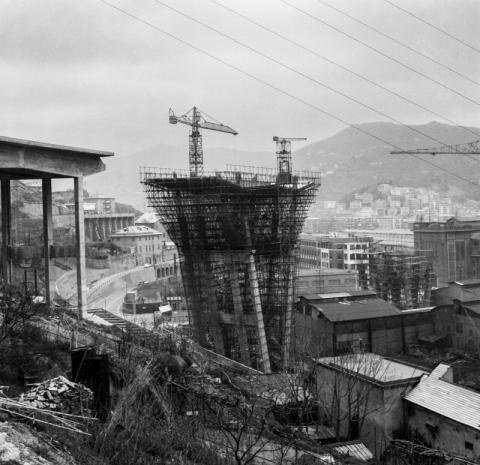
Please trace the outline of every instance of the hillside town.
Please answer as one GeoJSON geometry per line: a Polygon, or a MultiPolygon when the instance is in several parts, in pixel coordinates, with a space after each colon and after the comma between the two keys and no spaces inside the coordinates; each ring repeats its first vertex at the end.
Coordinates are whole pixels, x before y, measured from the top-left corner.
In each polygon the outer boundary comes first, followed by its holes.
{"type": "Polygon", "coordinates": [[[182,4],[100,0],[89,7],[46,0],[45,6],[0,4],[0,24],[8,51],[0,64],[12,92],[0,91],[8,116],[0,117],[0,465],[348,465],[480,465],[480,185],[476,173],[480,152],[480,120],[468,105],[480,105],[459,81],[479,86],[480,69],[465,68],[480,51],[473,18],[480,8],[467,0],[447,4],[365,0],[366,13],[350,2],[317,1],[317,13],[286,0],[276,1],[278,16],[271,25],[270,5],[211,0],[202,6],[189,0],[182,4]],[[353,96],[325,81],[309,60],[313,56],[338,69],[330,78],[355,90],[353,96]],[[351,39],[364,28],[379,36],[373,46],[359,38],[353,41],[378,57],[351,51],[351,39]],[[363,87],[368,84],[421,111],[408,113],[363,87]],[[434,77],[416,62],[407,65],[406,52],[442,68],[434,77]],[[309,81],[303,88],[265,67],[258,60],[309,81]],[[303,41],[322,39],[336,51],[329,59],[303,41]],[[392,35],[408,30],[422,47],[414,47],[392,35]],[[198,72],[192,77],[177,72],[194,62],[198,72]],[[354,25],[330,25],[339,13],[354,25]],[[387,40],[396,44],[388,54],[377,49],[387,40]],[[234,42],[223,49],[213,47],[211,39],[234,42]],[[359,106],[378,115],[376,123],[368,113],[354,112],[359,106]],[[405,69],[398,75],[381,58],[405,69]],[[455,57],[458,69],[443,63],[455,57]],[[319,33],[319,25],[330,26],[331,32],[319,33]],[[437,86],[452,96],[439,98],[437,86]],[[443,120],[425,119],[424,111],[443,120]],[[299,53],[309,53],[308,67],[299,53]],[[371,76],[357,61],[367,62],[371,76]],[[205,65],[208,58],[220,71],[205,65]],[[456,75],[447,82],[443,72],[456,75]],[[396,26],[388,33],[384,22],[396,26]]]}

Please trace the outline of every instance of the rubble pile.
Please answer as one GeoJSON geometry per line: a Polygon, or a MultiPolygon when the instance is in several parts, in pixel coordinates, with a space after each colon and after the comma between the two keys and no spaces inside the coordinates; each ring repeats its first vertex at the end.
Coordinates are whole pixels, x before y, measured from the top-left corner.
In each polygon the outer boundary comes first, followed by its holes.
{"type": "Polygon", "coordinates": [[[92,391],[88,388],[80,384],[72,382],[62,376],[60,376],[41,383],[28,391],[20,395],[18,400],[22,403],[29,406],[37,408],[55,410],[76,415],[86,415],[90,416],[93,397],[92,391]]]}

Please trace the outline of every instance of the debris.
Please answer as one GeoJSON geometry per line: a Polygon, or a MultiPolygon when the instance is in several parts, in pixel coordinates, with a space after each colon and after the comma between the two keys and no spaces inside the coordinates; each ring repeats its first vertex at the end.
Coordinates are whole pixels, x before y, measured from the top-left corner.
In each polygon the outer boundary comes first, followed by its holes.
{"type": "Polygon", "coordinates": [[[80,384],[72,382],[60,375],[59,377],[48,380],[40,384],[21,395],[18,400],[23,404],[37,408],[44,409],[50,409],[76,415],[91,415],[91,406],[93,398],[93,394],[90,389],[80,384]]]}

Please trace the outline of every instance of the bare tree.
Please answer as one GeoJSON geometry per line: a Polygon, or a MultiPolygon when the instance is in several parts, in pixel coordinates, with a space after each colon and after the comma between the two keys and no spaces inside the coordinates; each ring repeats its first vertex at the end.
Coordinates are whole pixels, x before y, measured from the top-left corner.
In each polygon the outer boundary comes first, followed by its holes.
{"type": "Polygon", "coordinates": [[[44,315],[49,311],[44,303],[35,303],[31,295],[22,288],[3,282],[0,285],[0,343],[13,335],[17,331],[24,327],[27,322],[36,316],[44,315]]]}
{"type": "Polygon", "coordinates": [[[382,400],[375,398],[381,394],[378,385],[375,381],[382,379],[388,369],[388,365],[381,357],[367,353],[357,353],[344,355],[323,359],[326,365],[319,375],[317,385],[317,398],[321,409],[327,421],[334,429],[337,440],[346,439],[351,440],[359,437],[365,425],[366,420],[375,412],[385,408],[382,400]]]}

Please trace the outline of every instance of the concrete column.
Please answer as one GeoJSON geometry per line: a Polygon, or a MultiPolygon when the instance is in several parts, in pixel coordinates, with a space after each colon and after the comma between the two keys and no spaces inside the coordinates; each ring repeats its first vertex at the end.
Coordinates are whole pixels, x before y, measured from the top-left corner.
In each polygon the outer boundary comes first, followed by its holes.
{"type": "Polygon", "coordinates": [[[84,222],[83,187],[83,176],[74,177],[74,192],[75,214],[76,245],[77,267],[77,287],[78,309],[78,318],[82,319],[85,314],[87,309],[86,290],[87,290],[86,283],[85,243],[84,222]]]}
{"type": "Polygon", "coordinates": [[[227,264],[229,268],[232,296],[236,326],[236,332],[238,335],[241,362],[246,365],[250,365],[250,359],[247,335],[245,323],[241,294],[237,269],[237,262],[245,262],[243,253],[240,259],[235,260],[232,253],[229,257],[227,254],[227,264]]]}
{"type": "Polygon", "coordinates": [[[51,247],[53,244],[53,234],[52,211],[52,187],[51,178],[46,179],[42,179],[42,193],[43,215],[43,243],[44,247],[45,279],[45,296],[47,305],[51,305],[53,300],[51,281],[51,270],[50,266],[51,252],[51,247]]]}
{"type": "Polygon", "coordinates": [[[106,241],[107,239],[107,222],[108,220],[104,218],[104,219],[101,220],[102,226],[102,241],[106,241]]]}
{"type": "Polygon", "coordinates": [[[250,229],[248,222],[248,219],[245,219],[245,230],[248,248],[250,249],[247,253],[248,256],[247,260],[249,272],[249,278],[257,325],[258,345],[258,353],[262,371],[266,374],[271,374],[271,367],[267,342],[265,329],[264,325],[263,314],[255,262],[255,252],[252,248],[252,243],[250,229]]]}
{"type": "Polygon", "coordinates": [[[287,298],[285,316],[284,325],[283,350],[282,357],[283,369],[287,370],[290,365],[291,342],[292,336],[292,322],[293,316],[294,294],[294,256],[292,252],[290,252],[288,262],[288,281],[287,298]]]}
{"type": "Polygon", "coordinates": [[[2,239],[2,270],[4,281],[11,284],[11,263],[8,256],[8,249],[11,244],[11,199],[10,180],[1,180],[1,197],[2,239]]]}

